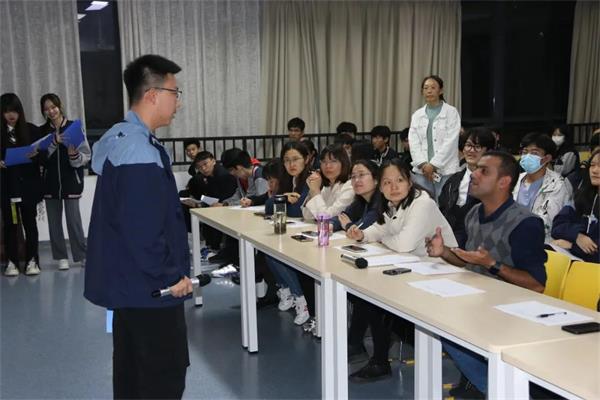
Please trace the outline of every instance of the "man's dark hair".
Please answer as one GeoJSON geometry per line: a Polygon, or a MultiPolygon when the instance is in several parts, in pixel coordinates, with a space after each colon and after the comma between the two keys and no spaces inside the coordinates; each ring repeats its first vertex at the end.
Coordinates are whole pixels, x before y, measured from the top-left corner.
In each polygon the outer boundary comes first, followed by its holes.
{"type": "Polygon", "coordinates": [[[513,192],[518,180],[520,171],[520,167],[518,162],[513,155],[503,151],[493,150],[487,152],[481,157],[486,157],[486,156],[499,158],[502,161],[498,169],[498,173],[499,177],[509,176],[511,179],[511,183],[509,189],[509,195],[513,192]]]}
{"type": "Polygon", "coordinates": [[[234,168],[238,166],[242,166],[244,168],[248,168],[252,167],[251,157],[246,151],[238,148],[231,148],[223,152],[221,156],[221,162],[224,167],[228,169],[234,168]]]}
{"type": "Polygon", "coordinates": [[[373,153],[373,148],[372,144],[368,141],[357,141],[353,143],[351,153],[351,161],[354,162],[364,159],[365,160],[372,160],[374,156],[373,153]]]}
{"type": "Polygon", "coordinates": [[[134,104],[141,100],[145,92],[152,87],[160,87],[164,81],[167,74],[175,74],[181,71],[181,68],[175,63],[161,56],[151,54],[142,56],[128,64],[123,74],[125,86],[126,86],[130,105],[134,104]]]}
{"type": "Polygon", "coordinates": [[[402,141],[408,141],[409,130],[410,128],[408,127],[402,130],[401,130],[399,134],[401,142],[402,141]]]}
{"type": "Polygon", "coordinates": [[[283,175],[285,171],[283,163],[280,158],[273,158],[266,163],[262,170],[262,177],[267,180],[273,178],[279,181],[283,175]]]}
{"type": "Polygon", "coordinates": [[[357,127],[354,123],[345,121],[339,124],[336,129],[336,133],[340,134],[344,133],[355,134],[357,133],[357,127]]]}
{"type": "Polygon", "coordinates": [[[355,141],[355,139],[348,133],[339,133],[335,136],[334,140],[334,144],[347,145],[352,145],[355,141]]]}
{"type": "Polygon", "coordinates": [[[474,127],[466,130],[466,137],[465,142],[470,139],[474,144],[479,145],[486,148],[487,150],[491,150],[495,149],[496,145],[495,135],[491,129],[484,127],[474,127]]]}
{"type": "Polygon", "coordinates": [[[596,147],[600,146],[600,133],[597,132],[597,133],[592,134],[589,145],[590,151],[591,153],[596,147]]]}
{"type": "Polygon", "coordinates": [[[185,150],[188,146],[192,145],[196,145],[199,149],[200,147],[200,143],[199,139],[195,138],[191,138],[189,139],[185,139],[183,143],[185,150]]]}
{"type": "Polygon", "coordinates": [[[298,128],[302,131],[304,131],[305,127],[305,123],[301,118],[297,117],[290,119],[287,124],[287,129],[290,130],[293,128],[298,128]]]}
{"type": "Polygon", "coordinates": [[[551,137],[546,134],[541,133],[537,132],[531,132],[524,136],[520,144],[520,148],[522,149],[528,146],[533,145],[543,150],[545,153],[550,155],[554,158],[557,150],[556,145],[551,138],[551,137]]]}
{"type": "Polygon", "coordinates": [[[208,151],[200,151],[196,156],[194,160],[194,163],[200,162],[205,160],[208,159],[214,159],[214,157],[212,153],[208,151]]]}
{"type": "Polygon", "coordinates": [[[390,139],[389,138],[391,134],[390,128],[388,126],[382,125],[378,125],[380,126],[375,126],[371,131],[371,137],[379,137],[377,136],[390,139]]]}

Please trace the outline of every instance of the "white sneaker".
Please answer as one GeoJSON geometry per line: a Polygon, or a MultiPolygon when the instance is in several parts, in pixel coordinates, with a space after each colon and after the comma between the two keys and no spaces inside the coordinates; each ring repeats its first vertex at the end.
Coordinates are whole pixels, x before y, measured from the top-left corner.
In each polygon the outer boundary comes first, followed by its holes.
{"type": "Polygon", "coordinates": [[[237,270],[232,263],[227,265],[221,268],[215,270],[211,272],[211,276],[214,278],[218,278],[225,277],[234,273],[238,271],[237,270]]]}
{"type": "Polygon", "coordinates": [[[291,293],[289,288],[282,288],[277,291],[277,296],[278,296],[280,300],[278,305],[278,309],[281,311],[286,311],[293,307],[294,305],[294,297],[291,293]]]}
{"type": "Polygon", "coordinates": [[[40,274],[40,270],[39,267],[36,262],[35,259],[31,259],[26,266],[25,275],[31,276],[40,274]]]}
{"type": "Polygon", "coordinates": [[[67,270],[70,268],[69,264],[68,259],[62,259],[58,260],[58,269],[61,270],[67,270]]]}
{"type": "Polygon", "coordinates": [[[297,325],[302,325],[307,322],[310,317],[308,310],[307,303],[304,296],[300,296],[295,298],[295,306],[296,316],[293,322],[297,325]]]}
{"type": "Polygon", "coordinates": [[[15,264],[11,261],[9,261],[8,265],[4,272],[5,276],[10,277],[18,276],[19,275],[19,271],[15,264]]]}

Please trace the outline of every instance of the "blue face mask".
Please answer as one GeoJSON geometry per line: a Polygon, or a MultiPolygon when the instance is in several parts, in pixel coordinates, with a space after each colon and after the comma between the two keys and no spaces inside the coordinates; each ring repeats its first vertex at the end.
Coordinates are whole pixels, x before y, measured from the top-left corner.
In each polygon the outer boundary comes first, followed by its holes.
{"type": "Polygon", "coordinates": [[[521,166],[527,174],[532,174],[536,172],[541,169],[543,165],[541,162],[542,157],[532,154],[526,154],[521,156],[520,161],[521,166]]]}

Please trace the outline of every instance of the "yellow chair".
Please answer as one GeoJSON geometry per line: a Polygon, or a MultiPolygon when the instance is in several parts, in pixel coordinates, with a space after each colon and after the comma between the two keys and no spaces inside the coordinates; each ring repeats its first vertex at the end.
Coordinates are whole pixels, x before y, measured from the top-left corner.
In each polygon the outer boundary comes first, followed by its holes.
{"type": "Polygon", "coordinates": [[[547,277],[544,294],[557,298],[561,298],[564,282],[572,260],[566,255],[550,250],[546,250],[548,257],[545,267],[547,277]]]}
{"type": "Polygon", "coordinates": [[[571,265],[566,277],[563,292],[561,298],[566,301],[574,303],[597,311],[598,302],[600,298],[600,264],[580,261],[574,261],[571,265]]]}

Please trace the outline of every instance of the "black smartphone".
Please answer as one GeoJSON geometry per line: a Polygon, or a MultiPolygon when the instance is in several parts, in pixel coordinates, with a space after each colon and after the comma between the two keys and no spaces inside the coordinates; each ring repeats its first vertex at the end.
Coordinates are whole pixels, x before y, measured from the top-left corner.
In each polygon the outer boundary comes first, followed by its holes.
{"type": "Polygon", "coordinates": [[[313,239],[304,235],[298,234],[294,234],[296,235],[292,235],[291,238],[301,242],[308,242],[313,241],[313,239]]]}
{"type": "Polygon", "coordinates": [[[342,249],[353,252],[365,252],[368,250],[364,248],[356,245],[344,245],[346,246],[342,246],[342,249]]]}
{"type": "Polygon", "coordinates": [[[318,236],[318,232],[316,231],[312,231],[308,230],[310,231],[303,231],[302,234],[308,236],[312,237],[316,237],[318,236]]]}
{"type": "Polygon", "coordinates": [[[582,334],[596,332],[600,331],[600,323],[596,322],[587,322],[589,323],[584,323],[561,326],[562,330],[575,334],[582,334]]]}
{"type": "Polygon", "coordinates": [[[383,274],[390,275],[397,275],[406,273],[411,272],[411,269],[410,268],[406,268],[401,267],[392,269],[385,270],[384,269],[383,274]]]}

